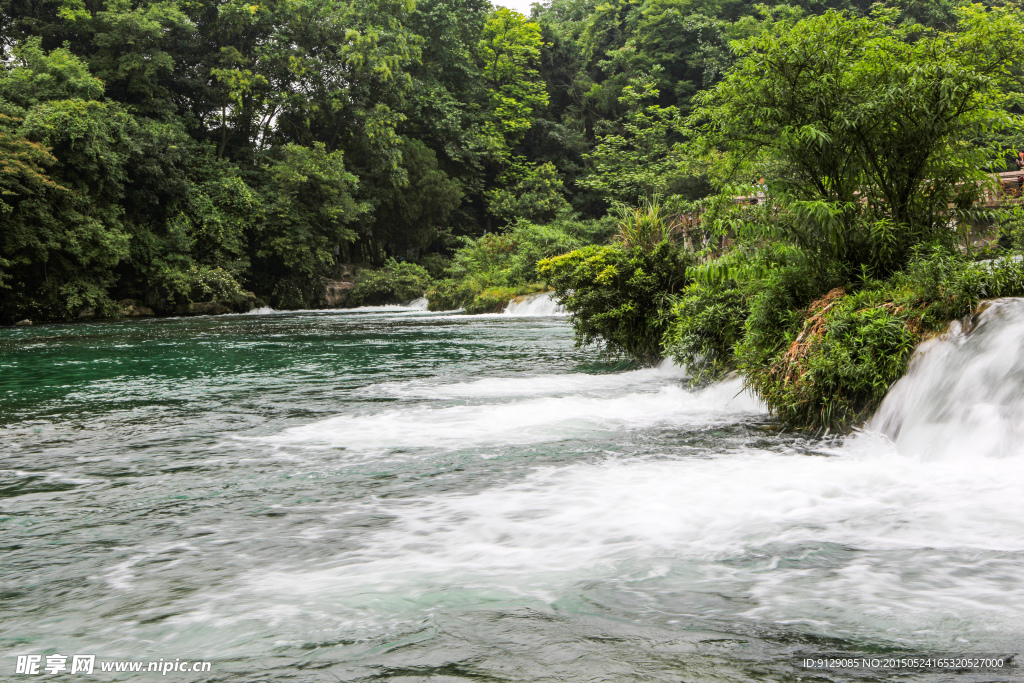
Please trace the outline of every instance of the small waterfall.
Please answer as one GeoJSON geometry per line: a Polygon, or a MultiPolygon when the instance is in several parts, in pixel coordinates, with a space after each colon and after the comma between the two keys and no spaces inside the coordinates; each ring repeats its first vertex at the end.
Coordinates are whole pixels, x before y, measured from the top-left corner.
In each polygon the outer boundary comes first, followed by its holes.
{"type": "Polygon", "coordinates": [[[907,375],[894,385],[869,425],[870,429],[886,434],[895,442],[900,452],[929,459],[964,457],[1006,457],[1024,454],[1024,299],[1001,299],[992,301],[976,317],[970,330],[955,321],[947,333],[923,343],[913,357],[907,375]]]}
{"type": "Polygon", "coordinates": [[[512,299],[504,311],[504,315],[519,316],[559,316],[568,314],[555,300],[552,292],[543,292],[543,293],[521,296],[512,299]]]}
{"type": "Polygon", "coordinates": [[[428,301],[425,297],[420,297],[409,302],[404,306],[409,309],[424,311],[428,309],[428,301]]]}

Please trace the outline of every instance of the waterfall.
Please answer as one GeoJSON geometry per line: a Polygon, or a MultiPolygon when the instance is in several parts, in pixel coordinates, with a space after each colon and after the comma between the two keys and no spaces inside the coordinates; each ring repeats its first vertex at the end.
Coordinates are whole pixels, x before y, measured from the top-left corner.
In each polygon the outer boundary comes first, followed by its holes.
{"type": "Polygon", "coordinates": [[[428,300],[424,297],[420,297],[405,304],[405,307],[415,310],[420,310],[424,311],[428,309],[428,300]]]}
{"type": "Polygon", "coordinates": [[[511,300],[504,311],[504,315],[519,316],[550,316],[567,315],[566,311],[557,303],[550,291],[537,294],[516,297],[511,300]]]}
{"type": "Polygon", "coordinates": [[[895,442],[900,452],[930,459],[962,457],[1006,457],[1024,454],[1024,299],[1000,299],[987,302],[983,310],[967,325],[955,321],[946,333],[921,344],[911,361],[908,373],[894,385],[869,425],[870,429],[884,433],[895,442]]]}

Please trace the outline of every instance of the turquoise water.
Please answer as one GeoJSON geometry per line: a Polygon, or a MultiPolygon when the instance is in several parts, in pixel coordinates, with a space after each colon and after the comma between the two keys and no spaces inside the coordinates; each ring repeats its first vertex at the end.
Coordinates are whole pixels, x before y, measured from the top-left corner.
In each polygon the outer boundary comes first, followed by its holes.
{"type": "MultiPolygon", "coordinates": [[[[210,660],[211,674],[121,675],[122,680],[314,681],[609,681],[812,680],[797,660],[823,652],[1011,653],[1019,648],[1024,584],[1019,464],[925,460],[901,456],[885,438],[865,433],[844,441],[812,441],[780,431],[735,381],[691,392],[679,368],[634,369],[573,347],[571,330],[561,317],[463,316],[388,308],[0,328],[0,655],[0,680],[33,680],[13,675],[16,654],[91,653],[108,660],[210,660]]],[[[963,674],[962,680],[1006,680],[1006,675],[963,674]]],[[[889,680],[887,675],[857,671],[859,680],[889,680]]],[[[946,680],[921,672],[903,680],[946,680]]]]}

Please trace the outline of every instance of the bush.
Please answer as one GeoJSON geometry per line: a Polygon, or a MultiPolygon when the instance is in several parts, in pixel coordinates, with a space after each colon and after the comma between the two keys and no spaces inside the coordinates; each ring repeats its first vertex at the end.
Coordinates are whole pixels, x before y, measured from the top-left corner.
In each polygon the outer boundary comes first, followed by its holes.
{"type": "Polygon", "coordinates": [[[488,233],[476,239],[465,239],[463,247],[457,251],[447,271],[448,278],[437,281],[427,294],[430,310],[450,310],[462,308],[471,313],[501,311],[512,297],[546,290],[547,286],[537,269],[538,260],[577,249],[592,240],[609,234],[609,225],[602,221],[582,221],[564,216],[548,224],[538,225],[521,219],[507,233],[488,233]],[[499,307],[498,298],[508,294],[499,307]]]}
{"type": "Polygon", "coordinates": [[[987,262],[975,262],[967,255],[939,247],[918,250],[907,269],[884,281],[867,279],[845,288],[839,286],[806,306],[800,303],[805,294],[799,268],[779,268],[757,286],[761,289],[752,299],[741,342],[735,345],[736,364],[746,383],[765,401],[772,413],[792,427],[802,429],[844,431],[868,418],[880,403],[893,383],[902,376],[913,349],[927,334],[944,329],[950,321],[975,313],[981,299],[1024,295],[1024,263],[1010,256],[987,262]]]}
{"type": "Polygon", "coordinates": [[[673,305],[670,313],[671,319],[662,342],[665,354],[671,356],[689,371],[692,383],[699,384],[718,379],[735,367],[735,347],[743,337],[749,306],[745,292],[732,281],[721,285],[698,282],[691,283],[673,305]]]}
{"type": "Polygon", "coordinates": [[[919,249],[906,270],[892,278],[891,287],[894,291],[893,298],[899,306],[916,311],[915,317],[923,330],[932,331],[942,329],[950,321],[973,313],[982,299],[1024,295],[1024,267],[1019,256],[1008,255],[990,261],[972,261],[965,255],[943,248],[919,249]]]}
{"type": "Polygon", "coordinates": [[[153,277],[153,291],[148,302],[161,311],[172,311],[179,307],[196,302],[218,302],[228,304],[234,304],[248,298],[250,294],[244,290],[231,273],[221,267],[193,264],[178,268],[166,265],[155,270],[153,277]]]}
{"type": "Polygon", "coordinates": [[[507,287],[492,287],[475,294],[472,300],[465,308],[467,313],[501,313],[507,306],[512,298],[521,295],[523,292],[515,288],[507,287]]]}
{"type": "Polygon", "coordinates": [[[423,255],[415,261],[425,268],[432,279],[441,279],[451,263],[451,259],[447,258],[441,254],[431,253],[423,255]]]}
{"type": "Polygon", "coordinates": [[[668,242],[663,242],[649,253],[640,249],[628,249],[620,245],[606,246],[591,245],[566,254],[541,261],[538,267],[540,274],[548,280],[562,304],[570,313],[578,345],[600,344],[608,354],[622,354],[649,365],[656,364],[663,357],[661,343],[669,324],[668,310],[672,303],[672,295],[686,286],[685,272],[693,258],[691,254],[668,242]]]}
{"type": "Polygon", "coordinates": [[[623,205],[617,206],[618,222],[616,240],[628,249],[637,248],[651,252],[658,244],[671,240],[680,227],[674,216],[667,214],[658,199],[649,199],[643,201],[639,207],[630,207],[623,205]]]}
{"type": "Polygon", "coordinates": [[[766,364],[751,364],[748,357],[741,365],[746,382],[762,397],[774,414],[793,427],[817,430],[825,429],[844,430],[868,417],[880,403],[891,385],[902,376],[908,359],[919,337],[893,310],[892,304],[870,306],[864,297],[848,296],[842,288],[838,288],[808,306],[800,331],[790,344],[766,364]]]}
{"type": "Polygon", "coordinates": [[[357,276],[348,296],[347,305],[352,307],[370,305],[402,304],[423,296],[430,283],[429,274],[423,266],[405,262],[400,263],[391,258],[381,270],[363,270],[357,276]]]}
{"type": "Polygon", "coordinates": [[[428,308],[432,311],[449,311],[464,308],[466,301],[471,300],[475,294],[467,281],[447,278],[435,282],[425,295],[428,300],[428,308]]]}

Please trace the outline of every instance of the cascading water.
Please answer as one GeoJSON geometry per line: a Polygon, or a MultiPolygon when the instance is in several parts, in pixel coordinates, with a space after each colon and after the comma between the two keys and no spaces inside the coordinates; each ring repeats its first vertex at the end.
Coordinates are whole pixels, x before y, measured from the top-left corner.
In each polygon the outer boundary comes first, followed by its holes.
{"type": "Polygon", "coordinates": [[[505,315],[525,317],[532,316],[555,316],[566,315],[566,311],[558,303],[551,292],[542,292],[542,293],[517,297],[511,300],[504,311],[505,315]]]}
{"type": "Polygon", "coordinates": [[[420,297],[405,304],[405,307],[414,310],[422,311],[426,311],[428,307],[428,300],[424,297],[420,297]]]}
{"type": "MultiPolygon", "coordinates": [[[[563,318],[436,314],[404,307],[88,324],[61,328],[0,328],[0,529],[6,550],[0,568],[0,667],[24,653],[94,653],[104,659],[213,659],[215,681],[503,680],[529,682],[822,680],[794,663],[819,652],[1013,654],[1024,640],[1019,604],[1024,603],[1024,460],[1007,447],[979,447],[968,457],[942,457],[960,433],[1012,441],[1018,380],[1020,303],[1005,302],[986,311],[974,332],[931,342],[873,422],[896,440],[868,430],[847,439],[819,441],[781,432],[736,380],[693,391],[678,368],[628,369],[576,348],[563,318]],[[921,452],[914,445],[961,414],[963,423],[921,452]]],[[[861,671],[857,680],[891,681],[891,673],[861,671]]],[[[943,682],[949,675],[918,673],[905,680],[943,682]]],[[[1003,673],[968,680],[1013,680],[1003,673]]]]}
{"type": "Polygon", "coordinates": [[[987,302],[983,311],[976,315],[970,329],[965,330],[960,322],[954,322],[947,333],[927,341],[917,350],[906,375],[894,386],[871,422],[870,428],[888,435],[902,452],[933,459],[955,457],[1024,457],[1024,299],[1004,299],[987,302]]]}

